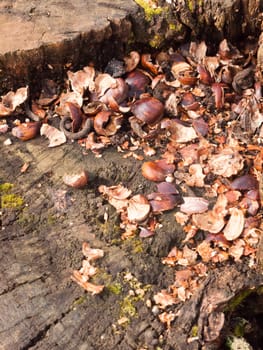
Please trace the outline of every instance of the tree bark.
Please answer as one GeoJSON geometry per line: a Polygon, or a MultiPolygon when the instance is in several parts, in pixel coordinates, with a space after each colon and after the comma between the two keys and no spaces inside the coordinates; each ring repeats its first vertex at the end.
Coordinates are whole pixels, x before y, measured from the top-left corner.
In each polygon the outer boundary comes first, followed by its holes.
{"type": "Polygon", "coordinates": [[[131,18],[137,25],[134,26],[137,41],[148,41],[152,47],[166,46],[168,42],[176,43],[191,39],[203,39],[217,43],[225,38],[234,43],[240,41],[244,41],[246,37],[253,36],[258,37],[262,29],[262,19],[263,3],[259,0],[209,0],[205,1],[195,0],[175,0],[167,2],[162,0],[157,1],[158,5],[154,10],[150,11],[146,1],[142,0],[135,0],[143,9],[138,16],[131,18]],[[144,28],[143,32],[141,26],[144,28]]]}

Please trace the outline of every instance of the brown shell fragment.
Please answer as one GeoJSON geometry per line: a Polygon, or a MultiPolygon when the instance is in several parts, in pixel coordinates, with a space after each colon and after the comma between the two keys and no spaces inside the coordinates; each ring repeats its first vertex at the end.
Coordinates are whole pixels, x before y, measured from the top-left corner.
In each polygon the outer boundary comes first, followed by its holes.
{"type": "Polygon", "coordinates": [[[40,135],[42,135],[46,136],[49,140],[49,142],[50,142],[48,147],[55,147],[62,144],[66,142],[66,137],[64,133],[65,132],[60,131],[56,128],[47,124],[48,123],[44,123],[41,127],[40,131],[40,135]]]}
{"type": "Polygon", "coordinates": [[[192,126],[188,126],[183,123],[179,120],[175,119],[171,120],[169,120],[167,128],[170,132],[171,134],[170,138],[175,141],[179,143],[184,143],[195,140],[198,136],[195,130],[192,126]]]}
{"type": "MultiPolygon", "coordinates": [[[[125,81],[121,78],[116,78],[114,84],[111,80],[112,85],[107,86],[103,87],[103,89],[100,93],[100,101],[106,104],[108,104],[114,99],[118,104],[124,101],[126,98],[128,94],[128,86],[125,81]]],[[[113,79],[112,77],[109,78],[113,79]]]]}
{"type": "Polygon", "coordinates": [[[136,68],[140,61],[140,54],[136,51],[131,51],[128,55],[124,57],[125,66],[126,72],[130,72],[134,70],[136,68]]]}
{"type": "Polygon", "coordinates": [[[68,71],[68,77],[73,91],[80,94],[82,96],[87,88],[91,87],[92,90],[94,87],[95,70],[94,67],[87,66],[82,69],[84,70],[80,70],[74,73],[70,71],[68,71]]]}
{"type": "Polygon", "coordinates": [[[17,126],[12,129],[12,135],[19,139],[23,141],[26,141],[35,138],[38,134],[39,136],[39,132],[41,124],[38,122],[30,122],[26,123],[23,123],[17,126]]]}
{"type": "Polygon", "coordinates": [[[107,136],[111,136],[117,133],[121,126],[121,122],[123,118],[124,117],[120,114],[115,114],[110,111],[108,111],[104,110],[104,111],[99,112],[96,116],[94,120],[94,128],[97,134],[107,136]]]}
{"type": "Polygon", "coordinates": [[[177,196],[171,194],[157,193],[152,193],[147,196],[150,202],[150,204],[154,213],[156,213],[170,210],[174,209],[176,205],[178,205],[181,201],[181,197],[177,195],[177,196]]]}
{"type": "Polygon", "coordinates": [[[225,238],[230,241],[234,240],[240,236],[243,230],[245,221],[244,215],[242,210],[234,207],[230,210],[231,214],[230,218],[223,231],[225,238]]]}
{"type": "Polygon", "coordinates": [[[235,178],[230,185],[230,188],[234,190],[257,190],[258,188],[258,181],[253,175],[247,174],[242,176],[235,178]]]}
{"type": "Polygon", "coordinates": [[[107,198],[113,198],[121,200],[126,199],[131,195],[131,190],[130,190],[122,185],[121,184],[117,185],[108,187],[104,185],[100,185],[98,189],[100,193],[109,197],[107,198]]]}
{"type": "Polygon", "coordinates": [[[74,188],[82,188],[86,186],[88,182],[88,175],[87,171],[84,170],[80,172],[75,174],[65,174],[63,177],[63,182],[67,185],[74,188]]]}
{"type": "Polygon", "coordinates": [[[180,209],[181,211],[187,214],[193,214],[206,212],[208,209],[209,202],[205,199],[201,197],[183,197],[184,204],[181,204],[180,209]]]}
{"type": "Polygon", "coordinates": [[[128,220],[134,222],[141,222],[145,220],[148,216],[150,212],[150,205],[146,197],[140,194],[134,196],[129,200],[128,209],[127,207],[128,220]]]}
{"type": "Polygon", "coordinates": [[[173,173],[175,169],[175,165],[173,164],[169,164],[164,160],[160,159],[162,160],[151,161],[145,162],[142,166],[142,175],[147,179],[153,181],[159,182],[164,181],[167,176],[168,175],[173,173]]]}
{"type": "Polygon", "coordinates": [[[19,88],[16,92],[10,91],[6,94],[7,95],[2,96],[2,99],[0,103],[0,117],[3,117],[9,115],[14,111],[15,111],[16,107],[20,105],[24,102],[25,102],[28,97],[28,87],[21,87],[23,88],[19,88]]]}
{"type": "Polygon", "coordinates": [[[235,150],[233,148],[227,147],[222,150],[219,154],[212,155],[208,163],[212,172],[217,175],[220,175],[224,177],[229,177],[236,174],[241,170],[243,169],[244,161],[243,157],[235,150]]]}
{"type": "Polygon", "coordinates": [[[223,195],[219,195],[217,201],[212,210],[199,214],[193,214],[192,219],[194,225],[200,229],[212,233],[217,233],[221,231],[225,225],[225,221],[224,218],[228,212],[226,208],[227,204],[227,198],[223,195]]]}

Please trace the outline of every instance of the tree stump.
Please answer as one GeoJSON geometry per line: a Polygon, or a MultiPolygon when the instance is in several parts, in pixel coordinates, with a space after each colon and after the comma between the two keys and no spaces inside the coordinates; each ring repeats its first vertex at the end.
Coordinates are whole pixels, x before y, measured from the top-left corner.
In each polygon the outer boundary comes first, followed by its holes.
{"type": "MultiPolygon", "coordinates": [[[[113,150],[108,151],[102,158],[95,159],[93,155],[83,155],[78,144],[72,143],[51,151],[43,139],[39,138],[28,143],[19,142],[9,147],[3,147],[4,136],[0,135],[1,147],[0,184],[9,184],[8,188],[2,187],[0,194],[10,196],[11,205],[1,209],[2,221],[0,256],[0,348],[4,350],[48,349],[113,350],[143,349],[143,343],[149,349],[173,350],[178,349],[222,349],[225,331],[231,323],[231,315],[242,302],[252,306],[255,318],[262,316],[262,292],[263,278],[261,266],[254,270],[241,263],[229,263],[217,269],[212,269],[190,299],[173,308],[179,314],[168,330],[160,323],[152,310],[146,303],[159,288],[166,288],[173,277],[173,271],[161,263],[161,258],[167,256],[172,246],[180,242],[179,230],[167,213],[162,218],[163,228],[151,243],[142,243],[138,240],[122,243],[119,238],[118,219],[98,195],[97,188],[100,183],[125,182],[136,192],[142,186],[148,186],[140,173],[140,165],[133,159],[124,159],[113,150]],[[70,280],[72,270],[80,267],[82,259],[81,244],[88,240],[93,246],[105,250],[105,258],[98,264],[100,271],[97,281],[106,285],[104,294],[96,296],[88,295],[70,280]],[[68,190],[61,181],[63,173],[86,166],[91,174],[91,184],[83,191],[68,190]],[[22,174],[20,170],[24,163],[30,163],[29,171],[22,174]],[[144,291],[142,298],[131,296],[138,290],[144,291]],[[124,326],[118,323],[126,317],[129,321],[124,326]],[[105,225],[104,214],[109,215],[109,224],[105,225]],[[258,311],[253,303],[253,298],[258,300],[258,311]],[[127,272],[132,276],[130,282],[126,277],[127,272]]],[[[46,1],[44,5],[37,1],[22,11],[22,1],[7,1],[1,3],[1,18],[7,21],[0,28],[0,42],[4,42],[11,25],[7,20],[11,15],[13,24],[19,20],[22,27],[31,30],[36,26],[40,31],[32,47],[9,47],[0,51],[0,91],[6,91],[26,83],[37,88],[42,79],[56,77],[62,81],[66,70],[83,66],[92,61],[102,67],[112,57],[122,57],[128,49],[142,46],[152,50],[170,45],[175,45],[190,39],[206,39],[217,42],[225,38],[235,43],[253,36],[257,38],[262,30],[262,0],[160,1],[149,10],[148,1],[136,1],[140,7],[131,1],[104,2],[78,1],[46,1]],[[84,6],[92,19],[92,25],[74,28],[75,20],[71,15],[80,16],[84,6]],[[63,32],[58,31],[51,41],[46,25],[53,20],[50,31],[55,30],[59,18],[63,18],[63,32]]]]}

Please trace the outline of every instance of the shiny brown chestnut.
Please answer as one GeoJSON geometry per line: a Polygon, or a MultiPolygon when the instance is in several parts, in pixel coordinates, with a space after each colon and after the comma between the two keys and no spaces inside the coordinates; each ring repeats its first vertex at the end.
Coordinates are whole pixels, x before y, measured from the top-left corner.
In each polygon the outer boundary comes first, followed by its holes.
{"type": "Polygon", "coordinates": [[[167,175],[172,174],[175,170],[175,165],[173,164],[169,164],[163,159],[159,160],[153,161],[148,161],[143,164],[142,167],[142,175],[147,179],[151,181],[160,182],[164,181],[166,179],[167,175]]]}
{"type": "Polygon", "coordinates": [[[164,111],[164,106],[161,101],[153,97],[146,97],[137,101],[132,105],[131,110],[135,117],[144,122],[148,124],[154,124],[158,122],[162,118],[164,111]]]}
{"type": "Polygon", "coordinates": [[[146,87],[150,82],[149,76],[148,78],[142,71],[138,70],[134,70],[128,74],[125,80],[125,81],[129,86],[129,96],[132,97],[138,98],[140,95],[146,91],[146,87]]]}
{"type": "Polygon", "coordinates": [[[17,126],[12,129],[12,135],[19,139],[23,141],[26,141],[35,138],[39,133],[41,123],[37,122],[26,122],[28,123],[23,123],[17,126]]]}

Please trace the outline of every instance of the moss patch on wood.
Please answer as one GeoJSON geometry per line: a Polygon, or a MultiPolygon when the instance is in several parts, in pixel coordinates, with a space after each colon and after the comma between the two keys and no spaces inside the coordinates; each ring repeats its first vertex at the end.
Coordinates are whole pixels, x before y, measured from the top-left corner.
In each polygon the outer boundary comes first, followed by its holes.
{"type": "Polygon", "coordinates": [[[1,208],[4,209],[17,209],[22,207],[24,203],[24,202],[23,198],[16,194],[9,192],[13,189],[14,185],[10,183],[2,183],[4,184],[0,184],[1,205],[1,208]]]}

